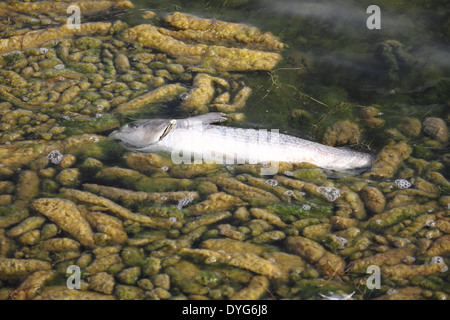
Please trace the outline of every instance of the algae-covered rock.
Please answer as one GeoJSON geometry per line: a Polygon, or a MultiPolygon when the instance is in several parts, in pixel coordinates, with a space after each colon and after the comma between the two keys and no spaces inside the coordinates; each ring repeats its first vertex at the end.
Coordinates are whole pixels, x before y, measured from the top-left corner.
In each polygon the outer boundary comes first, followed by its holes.
{"type": "Polygon", "coordinates": [[[200,217],[196,219],[185,224],[184,228],[182,230],[183,233],[188,233],[202,226],[204,226],[212,224],[217,222],[223,220],[230,218],[232,214],[228,212],[216,212],[218,213],[214,213],[204,214],[200,217]]]}
{"type": "Polygon", "coordinates": [[[358,194],[352,191],[347,187],[342,187],[340,190],[340,196],[335,202],[338,208],[336,215],[346,217],[353,216],[360,220],[364,219],[366,216],[366,212],[364,206],[364,204],[360,198],[358,194]]]}
{"type": "Polygon", "coordinates": [[[15,205],[19,207],[23,207],[27,206],[30,201],[38,195],[39,191],[39,178],[36,172],[30,170],[26,170],[20,174],[18,185],[16,189],[15,205]]]}
{"type": "Polygon", "coordinates": [[[75,251],[79,249],[80,245],[78,242],[72,239],[68,238],[53,238],[41,242],[39,243],[39,247],[43,249],[51,252],[58,251],[75,251]]]}
{"type": "Polygon", "coordinates": [[[270,70],[281,60],[281,56],[277,53],[237,48],[232,48],[216,45],[194,44],[187,44],[163,33],[159,28],[149,25],[142,24],[126,30],[121,34],[124,40],[130,42],[137,42],[145,46],[153,48],[166,53],[190,65],[199,63],[206,67],[210,67],[224,71],[270,70]]]}
{"type": "Polygon", "coordinates": [[[288,250],[304,258],[308,261],[316,266],[316,268],[326,275],[330,277],[338,276],[343,274],[345,265],[345,262],[338,256],[325,250],[321,245],[314,241],[304,237],[298,236],[291,236],[286,238],[285,243],[288,250]]]}
{"type": "Polygon", "coordinates": [[[142,95],[135,98],[125,103],[121,104],[112,111],[114,112],[123,115],[135,113],[142,110],[142,108],[146,107],[151,104],[163,102],[167,102],[178,98],[180,94],[187,91],[187,88],[180,84],[170,84],[163,86],[159,87],[154,90],[142,95]]]}
{"type": "Polygon", "coordinates": [[[407,288],[403,288],[395,289],[383,295],[376,298],[374,299],[379,300],[421,300],[425,298],[423,295],[424,289],[423,289],[419,287],[405,287],[407,288]]]}
{"type": "Polygon", "coordinates": [[[323,143],[327,145],[334,146],[339,146],[357,144],[360,138],[360,132],[357,124],[351,122],[347,120],[339,121],[328,127],[324,135],[323,139],[323,143]]]}
{"type": "Polygon", "coordinates": [[[217,83],[227,86],[228,84],[227,82],[219,78],[213,77],[206,74],[199,73],[195,77],[193,83],[193,87],[185,99],[183,99],[181,106],[184,111],[195,114],[200,114],[208,112],[208,105],[211,101],[214,95],[215,90],[212,84],[217,83]]]}
{"type": "Polygon", "coordinates": [[[427,117],[423,122],[423,131],[424,133],[432,138],[444,143],[448,141],[449,135],[448,128],[444,120],[440,118],[432,117],[427,117]]]}
{"type": "Polygon", "coordinates": [[[121,258],[119,255],[120,247],[114,247],[102,247],[94,249],[95,258],[93,262],[88,265],[85,269],[87,273],[93,275],[98,273],[107,271],[110,267],[118,264],[122,262],[121,258]]]}
{"type": "Polygon", "coordinates": [[[398,127],[399,130],[406,136],[412,138],[419,136],[422,128],[422,125],[419,119],[411,117],[402,117],[399,122],[398,127]]]}
{"type": "Polygon", "coordinates": [[[141,274],[141,270],[140,267],[132,267],[123,270],[117,275],[117,279],[123,284],[132,285],[136,283],[141,274]]]}
{"type": "Polygon", "coordinates": [[[37,229],[45,222],[45,218],[43,217],[38,216],[35,216],[28,218],[19,223],[18,225],[8,230],[6,234],[10,237],[17,237],[29,231],[37,229]]]}
{"type": "Polygon", "coordinates": [[[113,213],[119,216],[124,219],[134,221],[144,226],[152,227],[165,228],[169,229],[173,226],[179,224],[175,221],[169,219],[157,218],[153,218],[149,217],[139,214],[134,213],[127,209],[106,198],[97,196],[89,192],[79,191],[80,190],[62,188],[61,192],[64,196],[83,202],[95,205],[99,205],[107,208],[113,213]]]}
{"type": "Polygon", "coordinates": [[[117,299],[114,296],[100,293],[91,291],[77,290],[70,289],[65,285],[63,286],[55,286],[45,287],[41,293],[36,297],[35,296],[34,300],[113,300],[117,299]]]}
{"type": "Polygon", "coordinates": [[[275,226],[280,227],[286,227],[286,223],[285,223],[276,215],[266,210],[258,208],[251,208],[250,211],[251,215],[258,219],[262,219],[267,221],[275,226]]]}
{"type": "Polygon", "coordinates": [[[115,217],[99,212],[86,212],[85,216],[90,225],[97,230],[100,234],[105,235],[105,240],[104,238],[103,244],[120,244],[124,243],[127,239],[127,234],[124,229],[123,224],[121,220],[115,217]]]}
{"type": "Polygon", "coordinates": [[[363,175],[369,177],[371,176],[383,178],[388,178],[393,176],[398,167],[404,160],[408,158],[412,151],[412,149],[409,145],[402,141],[401,141],[394,144],[390,144],[386,146],[381,150],[374,163],[370,172],[363,175]]]}
{"type": "Polygon", "coordinates": [[[262,276],[256,276],[251,279],[249,286],[233,294],[230,298],[232,300],[257,300],[261,299],[268,290],[270,282],[266,277],[262,276]]]}
{"type": "Polygon", "coordinates": [[[446,266],[445,264],[439,264],[417,265],[413,265],[400,264],[393,266],[386,266],[381,268],[382,275],[387,278],[389,277],[408,278],[414,277],[425,276],[436,273],[442,272],[446,266]]]}
{"type": "Polygon", "coordinates": [[[69,168],[61,170],[61,171],[55,178],[56,181],[62,185],[68,187],[73,187],[77,186],[80,182],[80,173],[79,169],[75,168],[69,168]]]}
{"type": "Polygon", "coordinates": [[[52,268],[50,263],[45,261],[34,259],[16,259],[0,258],[0,278],[5,279],[25,276],[32,273],[36,271],[47,270],[51,270],[52,268]]]}
{"type": "Polygon", "coordinates": [[[46,282],[54,278],[56,272],[49,270],[42,271],[37,271],[31,274],[21,283],[19,287],[10,293],[11,300],[31,300],[40,290],[44,286],[45,282],[46,282]]]}
{"type": "Polygon", "coordinates": [[[404,220],[418,216],[422,214],[428,213],[433,211],[433,208],[431,206],[423,205],[406,205],[408,206],[397,207],[376,215],[372,216],[368,221],[368,227],[375,230],[379,230],[398,223],[404,220]]]}
{"type": "Polygon", "coordinates": [[[116,116],[105,113],[102,113],[95,117],[75,117],[68,120],[62,121],[61,125],[65,127],[65,133],[72,135],[86,133],[100,133],[106,131],[111,130],[119,126],[119,121],[116,116]]]}
{"type": "Polygon", "coordinates": [[[14,205],[10,205],[8,206],[0,207],[0,228],[6,228],[10,226],[18,223],[25,219],[29,216],[29,213],[27,209],[19,207],[17,207],[14,205]]]}
{"type": "Polygon", "coordinates": [[[450,235],[444,235],[436,240],[425,253],[426,255],[430,257],[435,256],[439,256],[448,254],[449,251],[450,253],[450,235]]]}
{"type": "Polygon", "coordinates": [[[380,267],[385,265],[389,266],[392,265],[396,265],[402,263],[405,258],[414,254],[414,250],[410,248],[399,248],[397,249],[393,249],[364,258],[354,261],[347,267],[348,271],[353,272],[366,272],[367,268],[371,265],[376,265],[380,267]]]}
{"type": "Polygon", "coordinates": [[[92,231],[88,223],[72,201],[64,199],[54,198],[41,198],[32,202],[31,207],[57,224],[62,229],[74,237],[82,244],[91,248],[94,244],[94,240],[92,231]]]}
{"type": "Polygon", "coordinates": [[[364,204],[371,212],[376,213],[380,213],[384,211],[386,204],[386,200],[382,192],[378,189],[374,187],[367,186],[360,191],[360,194],[364,202],[364,204]]]}
{"type": "Polygon", "coordinates": [[[382,114],[379,109],[375,106],[370,106],[362,109],[359,113],[359,117],[361,118],[361,122],[367,127],[371,129],[380,127],[384,125],[385,121],[384,119],[381,119],[377,117],[382,115],[382,114]]]}
{"type": "Polygon", "coordinates": [[[246,204],[242,200],[237,197],[227,194],[223,192],[218,192],[220,193],[211,194],[208,199],[195,205],[191,206],[187,209],[190,214],[195,215],[200,215],[208,213],[218,212],[230,210],[234,208],[246,204]]]}
{"type": "Polygon", "coordinates": [[[326,174],[321,170],[317,168],[302,168],[294,171],[293,172],[293,177],[299,180],[309,182],[320,184],[326,180],[327,178],[326,174]]]}
{"type": "Polygon", "coordinates": [[[113,292],[115,284],[114,277],[111,275],[105,272],[100,272],[88,278],[89,284],[89,289],[97,292],[110,295],[113,292]]]}
{"type": "Polygon", "coordinates": [[[292,222],[296,221],[300,219],[309,218],[319,218],[331,216],[333,212],[333,206],[328,203],[317,201],[312,202],[310,201],[305,201],[303,202],[281,203],[268,206],[266,210],[277,215],[282,221],[287,222],[292,222]]]}
{"type": "Polygon", "coordinates": [[[222,43],[223,42],[234,42],[244,44],[248,47],[263,50],[275,51],[283,49],[283,44],[274,36],[270,32],[262,33],[259,29],[247,25],[209,19],[205,19],[188,14],[179,12],[176,12],[166,17],[165,21],[177,30],[176,31],[160,30],[165,33],[180,39],[195,39],[204,42],[222,43]]]}
{"type": "Polygon", "coordinates": [[[224,191],[252,204],[253,205],[266,205],[272,203],[279,202],[279,198],[270,192],[264,190],[256,187],[250,186],[242,182],[235,178],[225,176],[216,176],[208,177],[208,181],[209,180],[222,188],[224,191]]]}
{"type": "Polygon", "coordinates": [[[192,249],[184,248],[180,250],[180,254],[186,255],[202,259],[208,264],[220,263],[248,270],[258,274],[266,276],[270,278],[279,278],[281,275],[279,268],[271,262],[251,253],[236,253],[238,252],[226,253],[204,249],[192,249]]]}
{"type": "Polygon", "coordinates": [[[130,266],[137,266],[143,263],[144,261],[145,256],[144,251],[142,248],[130,247],[126,247],[122,249],[121,254],[122,259],[124,263],[130,266]]]}

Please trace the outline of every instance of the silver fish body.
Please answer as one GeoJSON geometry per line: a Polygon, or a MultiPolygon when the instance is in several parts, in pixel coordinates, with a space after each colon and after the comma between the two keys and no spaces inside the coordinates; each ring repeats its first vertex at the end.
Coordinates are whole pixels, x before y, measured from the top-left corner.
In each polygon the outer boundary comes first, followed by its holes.
{"type": "Polygon", "coordinates": [[[109,137],[123,142],[125,147],[131,150],[145,152],[157,152],[161,151],[171,153],[172,159],[175,163],[185,163],[192,160],[225,164],[239,164],[246,163],[257,164],[273,162],[310,163],[322,168],[339,171],[364,168],[369,168],[373,162],[373,156],[368,154],[342,148],[335,148],[288,135],[278,133],[277,131],[246,129],[215,125],[211,123],[226,121],[226,115],[219,113],[210,113],[205,115],[179,120],[142,120],[131,125],[126,125],[118,131],[113,132],[109,137]]]}

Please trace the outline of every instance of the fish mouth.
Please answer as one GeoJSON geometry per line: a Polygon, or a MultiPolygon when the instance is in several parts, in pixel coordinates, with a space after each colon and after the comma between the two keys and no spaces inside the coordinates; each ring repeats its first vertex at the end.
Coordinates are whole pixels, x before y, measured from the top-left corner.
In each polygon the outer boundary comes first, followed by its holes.
{"type": "Polygon", "coordinates": [[[118,141],[122,140],[118,137],[120,133],[120,131],[116,130],[112,132],[108,135],[107,139],[118,141]]]}

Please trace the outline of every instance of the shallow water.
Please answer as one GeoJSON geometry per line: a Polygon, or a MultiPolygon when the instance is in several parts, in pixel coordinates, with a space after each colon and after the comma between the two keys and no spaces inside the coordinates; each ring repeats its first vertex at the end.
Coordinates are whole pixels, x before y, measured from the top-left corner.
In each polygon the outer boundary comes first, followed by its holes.
{"type": "MultiPolygon", "coordinates": [[[[2,92],[0,102],[12,103],[2,106],[2,202],[0,228],[0,258],[51,262],[49,266],[13,267],[0,259],[0,298],[26,298],[67,298],[65,289],[69,265],[80,266],[83,291],[74,297],[137,299],[249,299],[319,299],[335,294],[343,297],[354,292],[351,299],[447,299],[450,293],[449,274],[450,149],[444,132],[450,121],[450,81],[448,4],[444,1],[434,3],[389,1],[381,2],[381,30],[369,30],[366,25],[368,1],[151,1],[132,1],[136,8],[109,15],[105,21],[123,20],[131,27],[145,23],[171,29],[161,18],[175,11],[192,14],[203,18],[251,25],[276,36],[286,45],[280,53],[283,59],[270,71],[213,71],[211,75],[229,83],[229,88],[214,79],[214,97],[228,91],[233,99],[244,86],[252,90],[240,112],[243,119],[229,124],[242,127],[272,129],[314,141],[353,148],[380,156],[370,172],[331,172],[305,165],[281,164],[276,176],[260,176],[260,166],[173,165],[167,156],[129,153],[119,145],[102,139],[120,125],[141,117],[161,118],[189,116],[181,109],[182,93],[167,102],[156,102],[142,112],[117,114],[118,97],[136,98],[154,88],[141,81],[143,73],[160,75],[165,84],[181,83],[190,94],[197,71],[184,64],[183,73],[163,72],[174,59],[170,54],[142,64],[136,57],[141,53],[161,54],[158,50],[131,43],[119,43],[119,32],[112,36],[90,36],[102,41],[100,46],[73,38],[70,54],[84,51],[83,62],[93,61],[97,70],[73,69],[63,81],[50,77],[31,76],[24,88],[15,88],[9,74],[2,73],[0,84],[14,88],[10,91],[19,101],[2,92]],[[45,87],[54,91],[68,81],[80,89],[66,104],[33,106],[32,111],[49,117],[20,113],[45,87]],[[54,215],[46,215],[52,206],[82,216],[93,233],[90,239],[82,231],[69,228],[54,215]],[[130,70],[111,74],[98,63],[107,64],[105,48],[116,58],[120,51],[129,57],[130,70]],[[19,234],[15,228],[29,217],[38,217],[36,226],[19,234]],[[27,288],[27,277],[41,281],[46,276],[50,277],[36,293],[27,288]],[[70,239],[64,250],[51,247],[49,239],[70,239]],[[141,18],[146,9],[157,13],[151,20],[141,18]],[[40,84],[36,95],[30,94],[31,81],[40,84]],[[441,119],[436,128],[424,119],[432,117],[441,119]],[[21,140],[30,140],[34,148],[20,148],[21,140]],[[41,198],[66,200],[58,200],[49,207],[41,198]],[[23,268],[48,274],[44,276],[19,270],[23,268]],[[368,266],[378,266],[379,273],[370,274],[368,266]],[[95,73],[104,75],[103,81],[96,81],[95,73]],[[380,286],[370,286],[378,275],[380,286]],[[58,156],[73,154],[62,162],[58,156]],[[119,81],[126,86],[111,87],[119,81]]],[[[4,56],[3,70],[24,74],[20,53],[4,56]]],[[[36,54],[38,63],[61,55],[64,41],[42,46],[50,49],[50,56],[36,54]]],[[[105,20],[87,16],[84,22],[105,20]]],[[[23,51],[31,66],[31,53],[23,51]]],[[[76,67],[67,63],[66,70],[76,67]]]]}

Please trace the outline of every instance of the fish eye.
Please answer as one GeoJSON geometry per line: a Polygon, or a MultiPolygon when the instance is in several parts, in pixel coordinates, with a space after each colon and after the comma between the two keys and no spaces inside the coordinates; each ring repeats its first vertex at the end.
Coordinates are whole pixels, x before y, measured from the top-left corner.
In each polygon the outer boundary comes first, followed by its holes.
{"type": "Polygon", "coordinates": [[[129,123],[128,126],[129,128],[134,129],[138,128],[138,124],[135,122],[131,122],[133,123],[129,123]]]}

